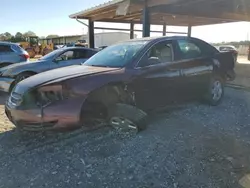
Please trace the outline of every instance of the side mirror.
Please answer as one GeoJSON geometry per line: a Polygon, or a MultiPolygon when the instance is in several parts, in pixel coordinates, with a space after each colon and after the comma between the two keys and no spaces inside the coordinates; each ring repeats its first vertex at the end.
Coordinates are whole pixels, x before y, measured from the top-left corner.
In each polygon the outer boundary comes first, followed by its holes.
{"type": "Polygon", "coordinates": [[[152,65],[159,64],[160,63],[160,59],[157,57],[150,57],[147,61],[147,66],[152,65]]]}

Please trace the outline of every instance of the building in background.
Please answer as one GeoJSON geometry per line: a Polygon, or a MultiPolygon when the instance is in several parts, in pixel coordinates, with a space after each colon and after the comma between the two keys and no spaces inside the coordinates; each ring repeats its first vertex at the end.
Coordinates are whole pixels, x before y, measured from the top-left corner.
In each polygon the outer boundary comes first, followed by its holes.
{"type": "MultiPolygon", "coordinates": [[[[108,46],[120,41],[127,40],[131,39],[130,38],[130,34],[125,32],[104,32],[102,33],[96,33],[95,36],[95,47],[108,46]]],[[[87,44],[88,42],[88,35],[73,35],[71,36],[62,36],[49,39],[39,39],[39,43],[44,44],[42,43],[48,44],[52,42],[55,45],[63,45],[76,42],[79,40],[86,40],[87,44]]],[[[136,35],[133,37],[136,38],[136,35]]]]}

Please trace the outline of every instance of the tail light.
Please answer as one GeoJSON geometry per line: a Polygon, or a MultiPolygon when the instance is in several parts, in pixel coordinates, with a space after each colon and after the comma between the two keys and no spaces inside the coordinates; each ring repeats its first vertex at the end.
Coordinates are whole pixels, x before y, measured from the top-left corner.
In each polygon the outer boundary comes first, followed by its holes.
{"type": "Polygon", "coordinates": [[[24,58],[26,60],[27,60],[31,57],[27,54],[21,54],[20,56],[24,58]]]}

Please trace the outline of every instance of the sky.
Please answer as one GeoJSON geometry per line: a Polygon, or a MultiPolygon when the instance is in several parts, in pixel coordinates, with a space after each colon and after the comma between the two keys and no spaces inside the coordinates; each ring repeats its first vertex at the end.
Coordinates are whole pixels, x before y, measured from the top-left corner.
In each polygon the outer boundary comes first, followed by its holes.
{"type": "MultiPolygon", "coordinates": [[[[9,32],[14,35],[17,31],[23,33],[30,30],[34,32],[39,36],[46,36],[50,34],[56,34],[61,36],[66,35],[79,35],[87,33],[87,28],[73,19],[69,19],[69,15],[92,7],[108,1],[109,0],[1,0],[0,5],[0,33],[9,32]]],[[[208,42],[213,42],[249,40],[250,36],[250,23],[246,22],[238,22],[240,23],[235,23],[205,26],[193,27],[192,32],[192,36],[205,40],[208,42]]],[[[167,31],[187,31],[187,28],[167,26],[167,31]]],[[[129,28],[129,26],[125,24],[109,24],[108,27],[112,27],[129,28]]],[[[95,26],[104,26],[108,23],[96,23],[95,26]]],[[[152,26],[152,29],[161,30],[160,26],[152,26]]],[[[94,32],[107,32],[107,30],[99,31],[98,30],[94,32]]],[[[156,36],[160,34],[151,33],[152,36],[156,36]]],[[[141,37],[141,33],[135,33],[140,37],[141,37]]],[[[137,28],[141,28],[141,26],[136,26],[137,28]]]]}

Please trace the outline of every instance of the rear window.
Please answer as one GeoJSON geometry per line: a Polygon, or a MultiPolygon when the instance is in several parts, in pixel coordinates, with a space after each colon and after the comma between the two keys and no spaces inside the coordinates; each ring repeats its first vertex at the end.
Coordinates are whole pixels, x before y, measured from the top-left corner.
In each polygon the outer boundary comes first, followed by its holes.
{"type": "Polygon", "coordinates": [[[10,46],[11,45],[0,45],[0,52],[13,52],[13,51],[10,46]]]}
{"type": "Polygon", "coordinates": [[[235,48],[231,47],[220,47],[219,50],[222,51],[228,51],[235,50],[235,48]]]}
{"type": "Polygon", "coordinates": [[[11,45],[11,49],[17,52],[23,51],[25,50],[18,45],[11,45]]]}

